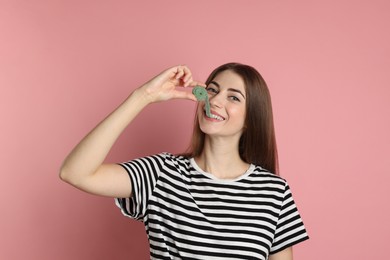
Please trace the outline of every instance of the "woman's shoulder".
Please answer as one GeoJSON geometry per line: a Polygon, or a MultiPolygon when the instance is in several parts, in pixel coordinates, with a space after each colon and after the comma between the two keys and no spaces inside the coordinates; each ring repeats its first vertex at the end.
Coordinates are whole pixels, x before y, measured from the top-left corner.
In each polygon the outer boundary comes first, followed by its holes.
{"type": "Polygon", "coordinates": [[[176,161],[188,161],[191,159],[187,156],[182,154],[174,154],[170,152],[163,152],[159,153],[152,156],[155,156],[166,159],[176,161]]]}
{"type": "Polygon", "coordinates": [[[266,169],[259,165],[254,165],[254,168],[252,176],[264,179],[281,183],[285,185],[287,183],[286,179],[281,176],[274,173],[266,169]]]}
{"type": "Polygon", "coordinates": [[[161,152],[161,153],[153,155],[155,157],[161,158],[164,162],[165,165],[181,168],[188,168],[190,165],[190,157],[180,154],[175,154],[168,152],[161,152]]]}
{"type": "Polygon", "coordinates": [[[186,156],[182,155],[178,155],[168,152],[161,152],[159,153],[151,154],[144,156],[139,157],[134,160],[143,159],[154,159],[167,160],[184,161],[189,159],[186,156]]]}

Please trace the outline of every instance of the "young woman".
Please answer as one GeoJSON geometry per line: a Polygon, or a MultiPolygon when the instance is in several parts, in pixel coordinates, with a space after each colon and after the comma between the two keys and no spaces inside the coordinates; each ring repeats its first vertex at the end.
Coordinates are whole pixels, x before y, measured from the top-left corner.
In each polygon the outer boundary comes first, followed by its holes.
{"type": "Polygon", "coordinates": [[[292,260],[292,246],[309,238],[293,199],[287,182],[277,175],[277,154],[270,95],[264,79],[253,67],[236,63],[228,63],[215,69],[204,84],[194,81],[190,69],[185,66],[175,66],[164,71],[137,89],[114,111],[89,133],[66,158],[60,172],[61,179],[86,192],[116,198],[116,203],[124,215],[144,222],[150,245],[150,259],[259,259],[292,260]],[[193,87],[197,85],[205,87],[209,96],[211,116],[206,115],[204,102],[199,102],[196,115],[191,150],[183,155],[163,153],[133,160],[120,164],[104,164],[103,162],[114,143],[125,128],[147,104],[178,98],[196,101],[194,94],[176,87],[193,87]]]}

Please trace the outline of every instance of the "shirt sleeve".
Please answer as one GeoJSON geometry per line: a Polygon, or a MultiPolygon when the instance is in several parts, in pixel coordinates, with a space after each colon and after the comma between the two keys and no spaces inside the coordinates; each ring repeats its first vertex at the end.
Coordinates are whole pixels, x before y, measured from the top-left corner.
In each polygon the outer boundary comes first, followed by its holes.
{"type": "Polygon", "coordinates": [[[164,153],[161,154],[136,159],[128,162],[118,164],[125,168],[129,175],[132,187],[132,196],[129,198],[116,198],[115,201],[116,205],[120,208],[123,215],[138,220],[143,220],[147,207],[149,199],[152,194],[163,168],[166,156],[164,153]]]}
{"type": "Polygon", "coordinates": [[[291,193],[290,188],[287,181],[285,185],[284,198],[281,207],[277,224],[274,238],[272,246],[269,254],[274,254],[285,249],[303,241],[309,238],[298,210],[291,193]]]}

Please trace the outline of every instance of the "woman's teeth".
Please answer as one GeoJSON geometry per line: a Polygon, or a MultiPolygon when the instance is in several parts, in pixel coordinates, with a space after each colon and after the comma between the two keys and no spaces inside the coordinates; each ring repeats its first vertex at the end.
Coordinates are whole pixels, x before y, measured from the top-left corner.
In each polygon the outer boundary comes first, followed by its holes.
{"type": "Polygon", "coordinates": [[[221,117],[213,114],[211,114],[210,118],[216,119],[220,121],[225,120],[221,117]]]}

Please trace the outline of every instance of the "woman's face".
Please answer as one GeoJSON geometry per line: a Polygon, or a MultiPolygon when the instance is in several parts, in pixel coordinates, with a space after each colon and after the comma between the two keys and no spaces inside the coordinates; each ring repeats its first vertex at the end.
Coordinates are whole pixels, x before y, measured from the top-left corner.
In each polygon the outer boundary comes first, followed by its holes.
{"type": "Polygon", "coordinates": [[[239,75],[229,70],[227,70],[220,73],[210,82],[206,88],[209,94],[210,106],[212,117],[207,117],[205,111],[205,106],[204,102],[198,106],[198,115],[200,128],[205,134],[210,136],[231,137],[235,137],[239,139],[242,133],[244,127],[246,112],[246,94],[244,81],[242,79],[239,75]]]}

